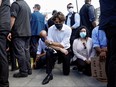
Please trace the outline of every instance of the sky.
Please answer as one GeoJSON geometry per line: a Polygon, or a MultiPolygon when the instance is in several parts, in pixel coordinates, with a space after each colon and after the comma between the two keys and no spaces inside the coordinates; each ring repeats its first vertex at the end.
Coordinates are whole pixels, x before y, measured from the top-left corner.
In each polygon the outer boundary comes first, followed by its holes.
{"type": "MultiPolygon", "coordinates": [[[[62,12],[65,14],[67,14],[67,8],[66,8],[68,3],[73,3],[74,7],[74,11],[76,12],[77,11],[76,0],[25,0],[28,4],[30,6],[32,13],[33,11],[34,4],[40,4],[41,8],[40,12],[44,13],[47,12],[52,12],[54,9],[62,12]]],[[[99,6],[99,0],[92,0],[92,6],[93,4],[95,8],[98,8],[99,6]]],[[[84,0],[77,0],[78,6],[78,10],[80,10],[80,9],[84,3],[84,0]]],[[[14,0],[10,0],[12,4],[13,1],[14,0]]]]}

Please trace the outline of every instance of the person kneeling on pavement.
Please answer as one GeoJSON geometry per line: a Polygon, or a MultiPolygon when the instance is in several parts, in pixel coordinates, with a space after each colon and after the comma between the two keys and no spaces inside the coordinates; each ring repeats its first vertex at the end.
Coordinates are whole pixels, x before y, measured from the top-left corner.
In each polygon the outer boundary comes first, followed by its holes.
{"type": "Polygon", "coordinates": [[[46,64],[46,52],[45,48],[47,47],[45,43],[45,39],[47,39],[47,32],[44,30],[43,29],[40,33],[40,34],[41,39],[40,37],[39,42],[38,45],[39,43],[37,50],[35,62],[34,61],[33,68],[35,69],[39,69],[45,66],[46,64]]]}
{"type": "Polygon", "coordinates": [[[76,36],[77,34],[76,38],[73,43],[73,49],[74,55],[73,60],[76,61],[76,66],[77,64],[78,71],[83,72],[83,74],[90,76],[91,76],[91,58],[95,56],[95,51],[93,47],[92,39],[90,38],[88,34],[89,34],[88,31],[88,30],[85,26],[81,26],[78,30],[76,36]]]}
{"type": "Polygon", "coordinates": [[[60,57],[62,64],[63,62],[63,74],[65,75],[69,75],[70,71],[70,56],[69,58],[70,50],[70,43],[71,29],[70,27],[64,24],[63,24],[65,20],[65,17],[63,13],[61,12],[57,12],[57,13],[53,15],[52,20],[53,20],[55,24],[51,26],[48,30],[48,36],[46,41],[45,39],[46,46],[47,44],[46,55],[46,71],[47,75],[43,81],[42,83],[43,85],[48,83],[49,81],[53,79],[53,77],[52,70],[55,64],[56,59],[58,56],[58,60],[60,57]]]}

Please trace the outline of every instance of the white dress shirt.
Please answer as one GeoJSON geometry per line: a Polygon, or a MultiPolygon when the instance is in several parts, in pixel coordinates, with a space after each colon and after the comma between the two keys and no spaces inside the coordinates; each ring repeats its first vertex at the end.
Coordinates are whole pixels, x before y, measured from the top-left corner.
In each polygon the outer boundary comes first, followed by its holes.
{"type": "Polygon", "coordinates": [[[37,53],[35,54],[41,54],[42,50],[45,52],[45,48],[47,47],[45,43],[40,39],[39,38],[38,44],[39,44],[37,49],[37,53]]]}
{"type": "Polygon", "coordinates": [[[48,30],[48,40],[52,40],[51,41],[60,43],[65,49],[68,49],[70,46],[70,39],[71,33],[72,31],[70,27],[64,24],[63,25],[63,26],[61,30],[58,30],[55,25],[51,26],[48,30]]]}

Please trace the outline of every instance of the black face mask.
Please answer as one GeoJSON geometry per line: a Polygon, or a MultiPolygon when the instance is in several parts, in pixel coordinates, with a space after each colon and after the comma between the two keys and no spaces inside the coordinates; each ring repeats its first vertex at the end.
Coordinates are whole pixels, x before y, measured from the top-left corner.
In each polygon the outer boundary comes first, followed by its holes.
{"type": "Polygon", "coordinates": [[[45,42],[45,38],[41,38],[42,41],[45,42]]]}
{"type": "Polygon", "coordinates": [[[61,30],[63,26],[63,24],[55,24],[56,28],[59,30],[61,30]]]}

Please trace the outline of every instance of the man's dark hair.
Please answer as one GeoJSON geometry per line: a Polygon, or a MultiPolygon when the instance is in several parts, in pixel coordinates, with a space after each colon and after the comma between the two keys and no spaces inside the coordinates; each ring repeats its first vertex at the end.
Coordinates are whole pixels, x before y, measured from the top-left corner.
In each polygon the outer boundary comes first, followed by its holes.
{"type": "Polygon", "coordinates": [[[70,3],[67,5],[67,9],[69,6],[69,5],[73,5],[74,4],[70,3]]]}
{"type": "Polygon", "coordinates": [[[53,10],[52,13],[53,16],[56,12],[57,14],[57,10],[53,10]]]}
{"type": "Polygon", "coordinates": [[[57,12],[57,13],[53,15],[52,20],[55,21],[57,17],[59,20],[61,21],[59,22],[64,22],[66,18],[65,17],[63,13],[61,12],[57,12]]]}
{"type": "Polygon", "coordinates": [[[91,0],[85,0],[85,3],[91,2],[91,0]]]}
{"type": "Polygon", "coordinates": [[[37,8],[39,11],[41,7],[39,4],[35,4],[34,8],[37,8]]]}

